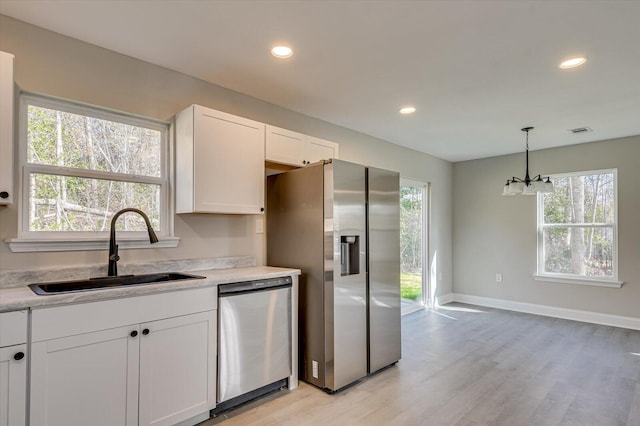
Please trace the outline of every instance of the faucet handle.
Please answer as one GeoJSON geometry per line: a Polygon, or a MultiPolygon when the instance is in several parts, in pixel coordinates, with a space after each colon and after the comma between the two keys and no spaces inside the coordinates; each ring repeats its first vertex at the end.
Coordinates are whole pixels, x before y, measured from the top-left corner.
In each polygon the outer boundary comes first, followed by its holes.
{"type": "Polygon", "coordinates": [[[110,261],[114,261],[116,262],[120,260],[120,257],[118,253],[118,245],[116,244],[114,248],[113,253],[109,255],[109,259],[110,261]]]}

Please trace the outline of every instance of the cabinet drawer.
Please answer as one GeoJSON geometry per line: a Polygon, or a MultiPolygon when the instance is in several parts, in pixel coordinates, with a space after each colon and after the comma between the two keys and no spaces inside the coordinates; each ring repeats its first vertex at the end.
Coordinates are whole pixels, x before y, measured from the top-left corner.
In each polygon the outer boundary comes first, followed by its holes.
{"type": "Polygon", "coordinates": [[[19,311],[0,313],[0,347],[4,347],[9,346],[26,343],[27,339],[27,330],[28,314],[26,310],[19,311]]]}
{"type": "Polygon", "coordinates": [[[217,289],[213,287],[171,292],[112,300],[38,309],[34,309],[32,315],[32,341],[34,342],[119,327],[200,312],[215,310],[217,306],[217,289]]]}

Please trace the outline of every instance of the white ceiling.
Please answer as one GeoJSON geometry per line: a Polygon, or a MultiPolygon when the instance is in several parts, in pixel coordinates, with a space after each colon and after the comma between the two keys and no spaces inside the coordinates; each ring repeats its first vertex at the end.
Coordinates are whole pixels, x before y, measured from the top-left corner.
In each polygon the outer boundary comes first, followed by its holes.
{"type": "Polygon", "coordinates": [[[364,1],[279,1],[131,0],[127,1],[1,0],[0,13],[219,85],[323,120],[452,161],[472,159],[523,151],[524,139],[520,127],[536,126],[530,137],[531,150],[640,134],[640,1],[404,1],[400,0],[364,1]],[[557,68],[561,59],[580,53],[590,58],[584,67],[568,71],[557,68]],[[277,62],[268,51],[276,43],[288,43],[295,51],[293,58],[277,62]],[[411,103],[419,109],[411,116],[399,116],[398,107],[411,103]],[[567,129],[589,126],[594,132],[574,135],[567,129]]]}

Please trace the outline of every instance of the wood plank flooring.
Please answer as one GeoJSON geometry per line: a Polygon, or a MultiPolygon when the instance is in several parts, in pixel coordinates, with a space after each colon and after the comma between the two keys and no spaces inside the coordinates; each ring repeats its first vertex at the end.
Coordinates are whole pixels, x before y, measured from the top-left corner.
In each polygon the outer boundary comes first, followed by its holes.
{"type": "Polygon", "coordinates": [[[616,328],[454,303],[432,310],[420,311],[403,317],[403,358],[399,363],[335,395],[329,395],[303,382],[297,390],[280,392],[203,423],[199,426],[270,425],[503,425],[640,426],[640,331],[616,328]]]}

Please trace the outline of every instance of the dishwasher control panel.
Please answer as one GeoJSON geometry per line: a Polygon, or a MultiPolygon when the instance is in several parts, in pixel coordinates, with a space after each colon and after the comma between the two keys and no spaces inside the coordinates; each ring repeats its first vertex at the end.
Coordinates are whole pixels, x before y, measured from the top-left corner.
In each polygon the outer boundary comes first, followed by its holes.
{"type": "Polygon", "coordinates": [[[292,286],[292,278],[288,276],[286,277],[281,277],[270,279],[266,279],[242,282],[238,282],[226,284],[222,284],[218,286],[218,291],[219,297],[224,297],[233,294],[266,290],[271,290],[275,288],[284,288],[292,286]]]}

